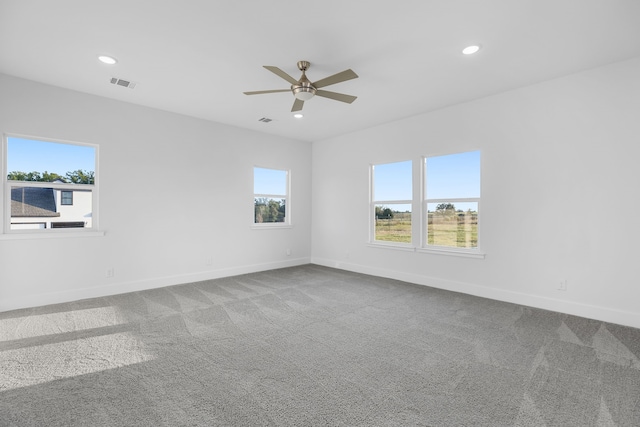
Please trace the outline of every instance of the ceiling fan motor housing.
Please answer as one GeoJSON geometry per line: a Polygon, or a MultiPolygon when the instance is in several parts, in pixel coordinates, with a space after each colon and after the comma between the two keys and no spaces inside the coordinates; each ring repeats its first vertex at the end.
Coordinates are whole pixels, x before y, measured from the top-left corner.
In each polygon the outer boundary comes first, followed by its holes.
{"type": "Polygon", "coordinates": [[[299,84],[291,86],[291,90],[296,98],[303,101],[306,101],[312,98],[316,93],[316,88],[308,81],[301,81],[299,84]]]}
{"type": "Polygon", "coordinates": [[[306,61],[298,61],[297,66],[302,73],[302,75],[296,84],[291,85],[291,89],[295,97],[296,98],[302,101],[306,101],[312,98],[316,93],[316,89],[308,79],[306,76],[305,71],[311,66],[310,62],[306,61]]]}

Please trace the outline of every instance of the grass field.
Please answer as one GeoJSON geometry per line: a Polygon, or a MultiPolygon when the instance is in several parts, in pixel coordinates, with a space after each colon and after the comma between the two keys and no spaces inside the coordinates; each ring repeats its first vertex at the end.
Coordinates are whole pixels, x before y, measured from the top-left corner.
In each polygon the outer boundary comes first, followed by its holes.
{"type": "MultiPolygon", "coordinates": [[[[477,218],[474,214],[452,215],[447,216],[430,213],[427,228],[429,245],[465,248],[473,248],[477,247],[478,232],[477,218]]],[[[394,213],[394,217],[389,219],[377,219],[375,229],[375,240],[391,242],[411,243],[411,213],[394,213]]]]}
{"type": "Polygon", "coordinates": [[[393,242],[411,243],[411,213],[403,212],[405,213],[395,212],[393,218],[387,219],[376,219],[375,236],[375,240],[393,242]]]}

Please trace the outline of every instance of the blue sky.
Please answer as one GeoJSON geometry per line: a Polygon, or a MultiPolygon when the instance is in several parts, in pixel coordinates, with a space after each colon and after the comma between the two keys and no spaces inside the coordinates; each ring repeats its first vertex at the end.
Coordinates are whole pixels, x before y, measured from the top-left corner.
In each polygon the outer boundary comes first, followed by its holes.
{"type": "MultiPolygon", "coordinates": [[[[480,197],[480,151],[476,151],[449,155],[426,158],[426,182],[427,198],[432,199],[444,199],[480,197]]],[[[374,193],[374,200],[384,201],[399,200],[412,200],[412,161],[407,161],[375,165],[374,170],[375,184],[374,193]]]]}
{"type": "Polygon", "coordinates": [[[257,194],[282,195],[282,196],[286,195],[287,187],[287,171],[254,167],[254,193],[257,194]]]}
{"type": "Polygon", "coordinates": [[[375,185],[374,190],[374,200],[382,201],[401,200],[412,200],[412,161],[405,161],[385,164],[375,165],[374,170],[375,185]]]}
{"type": "Polygon", "coordinates": [[[68,172],[80,169],[87,171],[95,171],[95,147],[39,141],[12,137],[8,137],[7,172],[19,171],[28,173],[34,171],[56,173],[63,176],[68,172]]]}
{"type": "Polygon", "coordinates": [[[465,198],[480,197],[480,151],[475,151],[443,156],[429,157],[426,161],[426,191],[428,199],[457,198],[465,198]]]}

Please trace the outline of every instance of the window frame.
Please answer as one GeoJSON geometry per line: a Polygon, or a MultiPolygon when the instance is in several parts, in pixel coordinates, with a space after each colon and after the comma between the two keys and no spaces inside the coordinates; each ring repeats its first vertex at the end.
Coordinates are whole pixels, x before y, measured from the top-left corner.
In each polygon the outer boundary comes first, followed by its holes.
{"type": "Polygon", "coordinates": [[[273,229],[292,228],[291,192],[291,169],[282,169],[275,167],[268,167],[260,165],[254,165],[252,169],[253,178],[252,183],[253,183],[252,214],[251,228],[256,229],[273,229]],[[280,199],[285,199],[285,212],[284,221],[280,222],[265,222],[259,223],[255,221],[255,199],[261,197],[259,198],[280,199]],[[285,190],[286,194],[276,194],[256,193],[256,169],[263,169],[285,173],[285,190]]]}
{"type": "Polygon", "coordinates": [[[2,209],[0,209],[0,239],[29,239],[36,238],[71,237],[104,236],[104,232],[99,230],[99,215],[98,211],[99,201],[99,145],[90,143],[14,133],[4,133],[2,140],[2,156],[0,164],[0,171],[2,175],[2,209]],[[42,142],[90,147],[94,150],[94,184],[80,184],[53,182],[8,180],[8,147],[10,138],[23,139],[42,142]],[[60,228],[46,227],[42,229],[11,229],[11,187],[44,188],[51,188],[55,190],[67,191],[82,190],[91,192],[91,227],[79,228],[60,228]]]}
{"type": "Polygon", "coordinates": [[[480,259],[485,259],[485,254],[481,249],[481,211],[482,183],[482,151],[478,149],[469,149],[462,151],[434,154],[427,156],[413,157],[408,160],[390,161],[369,164],[369,177],[368,238],[367,247],[389,249],[421,253],[480,259]],[[427,199],[426,165],[428,158],[468,153],[479,152],[479,172],[480,196],[467,198],[449,198],[427,199]],[[428,244],[428,203],[459,203],[468,202],[477,203],[477,246],[472,248],[466,248],[428,244]],[[412,221],[411,232],[411,243],[392,242],[375,239],[375,206],[381,204],[404,204],[412,206],[411,217],[412,221]],[[375,200],[375,166],[396,163],[408,162],[412,162],[412,200],[375,200]]]}
{"type": "Polygon", "coordinates": [[[430,253],[447,253],[476,258],[484,258],[484,253],[481,252],[481,208],[482,186],[482,152],[478,149],[468,150],[443,154],[435,154],[421,157],[421,215],[421,222],[422,226],[421,237],[421,246],[415,250],[430,253]],[[479,152],[479,173],[480,195],[477,197],[455,198],[428,198],[427,189],[427,162],[429,158],[448,156],[475,152],[479,152]],[[428,205],[434,203],[477,203],[477,247],[468,248],[430,244],[428,242],[429,238],[428,223],[428,205]]]}
{"type": "Polygon", "coordinates": [[[61,206],[73,206],[73,199],[74,191],[70,190],[61,190],[61,194],[60,201],[61,206]],[[65,203],[65,196],[66,194],[70,195],[70,203],[65,203]]]}
{"type": "Polygon", "coordinates": [[[413,199],[409,200],[376,200],[375,197],[375,166],[388,165],[396,163],[404,163],[409,162],[411,166],[411,194],[414,194],[413,182],[414,166],[414,162],[410,159],[380,163],[371,163],[369,166],[369,175],[370,191],[369,198],[370,202],[369,211],[369,245],[375,245],[388,246],[402,249],[413,248],[414,237],[415,233],[413,232],[414,222],[414,204],[413,199]],[[389,206],[396,205],[411,205],[411,211],[410,216],[411,218],[411,225],[410,242],[398,242],[376,239],[376,205],[385,205],[389,206]]]}

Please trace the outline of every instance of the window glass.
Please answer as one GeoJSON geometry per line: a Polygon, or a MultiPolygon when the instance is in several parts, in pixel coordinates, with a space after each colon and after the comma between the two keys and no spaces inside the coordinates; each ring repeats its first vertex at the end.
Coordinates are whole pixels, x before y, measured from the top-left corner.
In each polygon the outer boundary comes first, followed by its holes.
{"type": "Polygon", "coordinates": [[[288,171],[255,167],[254,170],[254,224],[283,223],[289,223],[287,212],[288,200],[288,171]]]}
{"type": "Polygon", "coordinates": [[[62,190],[61,193],[61,204],[64,205],[73,205],[73,191],[68,191],[62,190]]]}
{"type": "Polygon", "coordinates": [[[430,245],[466,248],[473,248],[477,247],[478,239],[477,215],[478,209],[478,203],[459,203],[455,204],[447,203],[427,203],[428,219],[428,228],[427,233],[428,239],[427,244],[430,245]]]}
{"type": "Polygon", "coordinates": [[[372,165],[373,191],[372,209],[373,221],[372,240],[385,242],[410,244],[412,239],[412,224],[411,220],[412,204],[412,161],[372,165]]]}
{"type": "Polygon", "coordinates": [[[22,138],[8,137],[7,142],[7,168],[9,180],[52,182],[59,180],[63,182],[79,184],[95,184],[95,147],[45,141],[31,140],[22,138]]]}
{"type": "Polygon", "coordinates": [[[425,186],[426,190],[424,206],[426,213],[426,239],[425,246],[436,246],[472,249],[478,248],[478,233],[480,197],[480,151],[475,151],[442,156],[431,157],[425,158],[425,186]]]}
{"type": "Polygon", "coordinates": [[[411,243],[411,237],[412,233],[411,224],[411,204],[375,204],[375,240],[381,241],[403,243],[411,243]]]}
{"type": "Polygon", "coordinates": [[[456,154],[432,157],[426,158],[426,191],[428,199],[453,198],[476,198],[480,197],[480,151],[475,151],[456,154]]]}
{"type": "Polygon", "coordinates": [[[13,137],[6,137],[7,147],[5,193],[11,199],[6,201],[10,206],[10,216],[5,224],[5,230],[46,230],[56,228],[92,228],[95,218],[93,207],[97,190],[95,184],[96,148],[92,146],[36,140],[13,137]]]}
{"type": "Polygon", "coordinates": [[[286,195],[287,185],[287,171],[254,167],[254,193],[259,194],[282,195],[286,195]]]}
{"type": "Polygon", "coordinates": [[[412,193],[412,161],[404,161],[400,162],[374,165],[374,200],[379,201],[406,200],[411,200],[413,196],[412,193]]]}

